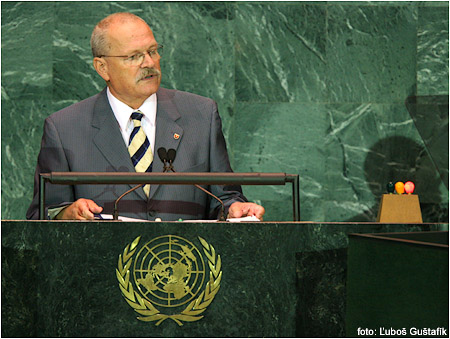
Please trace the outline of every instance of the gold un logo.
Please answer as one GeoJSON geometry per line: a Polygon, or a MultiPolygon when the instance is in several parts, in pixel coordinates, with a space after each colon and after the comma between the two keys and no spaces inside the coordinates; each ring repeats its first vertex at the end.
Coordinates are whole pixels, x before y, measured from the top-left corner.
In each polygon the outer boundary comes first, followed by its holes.
{"type": "Polygon", "coordinates": [[[199,237],[209,268],[209,277],[207,277],[205,262],[201,253],[193,243],[181,237],[173,235],[167,235],[156,238],[145,244],[138,250],[140,235],[132,243],[127,245],[119,259],[116,274],[123,296],[129,305],[139,314],[138,319],[147,322],[156,321],[157,326],[167,319],[171,319],[181,326],[185,322],[193,322],[203,318],[202,314],[213,300],[219,289],[222,276],[220,255],[216,255],[214,247],[199,237]]]}

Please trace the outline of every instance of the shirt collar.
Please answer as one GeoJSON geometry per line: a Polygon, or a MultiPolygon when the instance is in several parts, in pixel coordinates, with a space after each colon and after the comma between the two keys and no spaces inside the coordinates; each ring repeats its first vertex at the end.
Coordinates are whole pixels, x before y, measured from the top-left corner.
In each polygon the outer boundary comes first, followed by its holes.
{"type": "Polygon", "coordinates": [[[107,95],[110,105],[122,131],[126,130],[127,125],[130,120],[130,117],[132,113],[138,110],[142,112],[145,120],[153,126],[155,126],[156,119],[157,99],[156,93],[153,94],[145,100],[143,104],[137,109],[133,109],[118,99],[113,95],[107,86],[107,95]]]}

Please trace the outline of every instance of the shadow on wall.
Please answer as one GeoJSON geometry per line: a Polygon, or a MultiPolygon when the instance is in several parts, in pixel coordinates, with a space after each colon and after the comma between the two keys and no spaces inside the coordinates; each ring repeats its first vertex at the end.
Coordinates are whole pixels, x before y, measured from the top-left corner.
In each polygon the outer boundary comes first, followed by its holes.
{"type": "Polygon", "coordinates": [[[405,105],[418,131],[433,162],[435,167],[439,173],[444,184],[448,191],[449,185],[448,173],[449,161],[449,151],[448,147],[449,135],[449,95],[431,95],[429,96],[410,96],[405,101],[405,105]]]}
{"type": "Polygon", "coordinates": [[[378,204],[363,213],[352,218],[347,221],[376,221],[380,201],[382,194],[387,193],[386,183],[400,181],[404,182],[409,181],[413,181],[416,187],[414,193],[419,195],[422,217],[424,222],[448,222],[449,218],[448,211],[448,206],[442,202],[439,187],[442,181],[425,148],[413,140],[409,138],[401,136],[394,136],[382,139],[373,145],[367,155],[364,165],[364,172],[366,181],[378,204]]]}

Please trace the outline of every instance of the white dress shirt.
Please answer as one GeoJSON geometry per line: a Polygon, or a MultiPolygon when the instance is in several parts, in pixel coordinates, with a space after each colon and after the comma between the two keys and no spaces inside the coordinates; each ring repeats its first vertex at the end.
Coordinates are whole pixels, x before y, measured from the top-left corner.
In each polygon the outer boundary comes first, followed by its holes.
{"type": "Polygon", "coordinates": [[[144,115],[141,121],[141,125],[150,143],[153,155],[154,154],[154,150],[156,130],[156,121],[157,99],[156,93],[153,94],[148,98],[144,102],[138,109],[133,109],[115,97],[110,91],[108,86],[107,91],[107,97],[113,112],[119,124],[123,139],[128,148],[129,139],[134,127],[134,125],[131,119],[131,114],[139,109],[144,115]]]}

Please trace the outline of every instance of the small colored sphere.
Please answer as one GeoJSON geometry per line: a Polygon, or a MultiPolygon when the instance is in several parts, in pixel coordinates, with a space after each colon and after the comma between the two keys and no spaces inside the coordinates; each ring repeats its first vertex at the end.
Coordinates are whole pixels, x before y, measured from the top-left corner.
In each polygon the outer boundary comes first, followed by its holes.
{"type": "Polygon", "coordinates": [[[413,193],[413,192],[415,188],[415,186],[413,182],[409,181],[404,184],[404,188],[406,193],[409,194],[413,193]]]}
{"type": "Polygon", "coordinates": [[[395,188],[393,183],[391,182],[390,181],[387,185],[387,190],[389,194],[394,193],[395,188]]]}
{"type": "Polygon", "coordinates": [[[405,191],[404,187],[404,183],[402,182],[397,182],[395,185],[395,189],[398,195],[399,194],[403,194],[405,191]]]}

